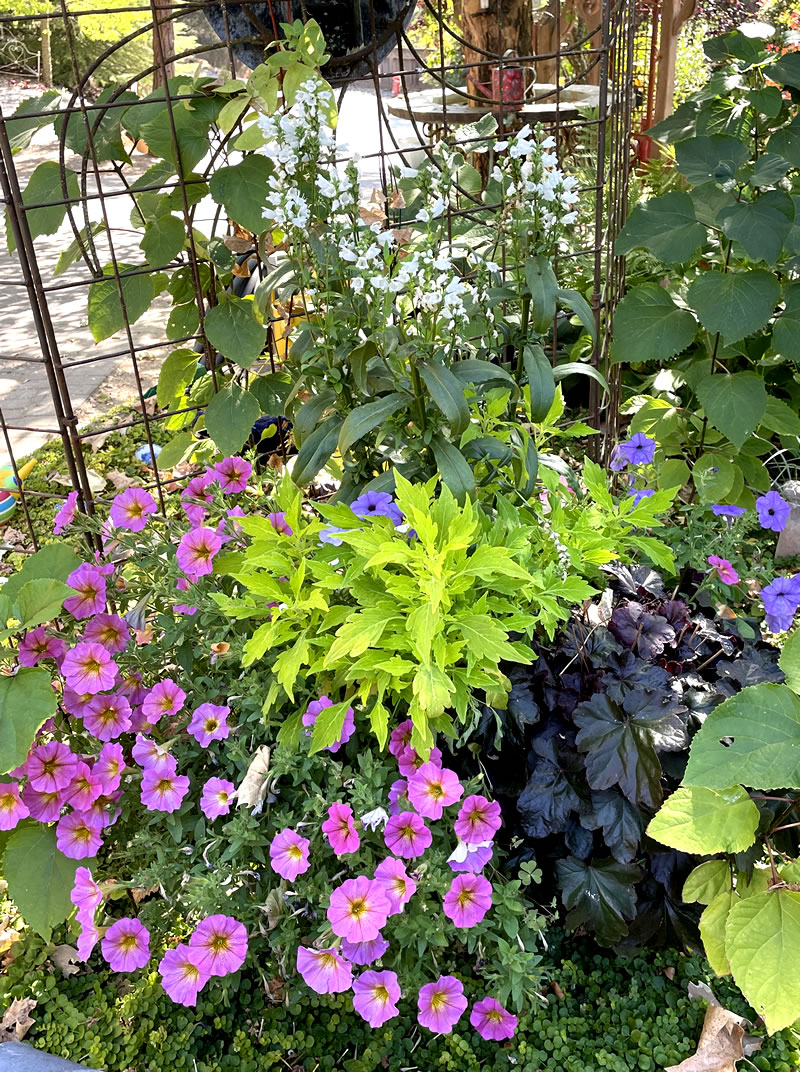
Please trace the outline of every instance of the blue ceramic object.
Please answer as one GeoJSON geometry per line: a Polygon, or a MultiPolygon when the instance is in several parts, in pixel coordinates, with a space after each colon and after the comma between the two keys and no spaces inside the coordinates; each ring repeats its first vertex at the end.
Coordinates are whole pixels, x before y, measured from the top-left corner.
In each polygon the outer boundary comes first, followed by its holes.
{"type": "MultiPolygon", "coordinates": [[[[136,459],[153,468],[153,457],[149,445],[143,444],[136,449],[135,454],[136,459]]],[[[163,448],[159,445],[154,443],[153,449],[156,459],[163,448]]]]}
{"type": "MultiPolygon", "coordinates": [[[[376,48],[379,63],[397,43],[397,31],[409,23],[416,8],[416,0],[304,0],[274,0],[272,10],[276,24],[306,17],[316,19],[322,30],[331,60],[322,73],[334,84],[369,75],[376,48]],[[374,39],[372,31],[373,17],[375,30],[374,39]]],[[[252,3],[245,6],[231,3],[226,5],[227,19],[222,4],[203,8],[207,20],[222,42],[230,39],[234,56],[252,70],[264,61],[264,43],[273,39],[273,19],[269,3],[252,3]]]]}

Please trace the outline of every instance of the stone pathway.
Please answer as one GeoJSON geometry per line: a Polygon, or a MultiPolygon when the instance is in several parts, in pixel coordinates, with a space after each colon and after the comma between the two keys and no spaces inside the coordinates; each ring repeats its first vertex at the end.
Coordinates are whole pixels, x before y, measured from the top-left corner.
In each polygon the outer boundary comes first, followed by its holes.
{"type": "MultiPolygon", "coordinates": [[[[67,219],[56,234],[36,239],[37,263],[46,287],[50,288],[47,299],[74,410],[81,420],[101,412],[110,406],[139,398],[130,355],[109,356],[127,347],[125,334],[119,334],[96,346],[89,331],[86,308],[89,273],[83,264],[74,265],[60,277],[52,276],[60,252],[74,237],[67,219]]],[[[0,228],[0,403],[6,423],[27,426],[36,431],[11,431],[12,450],[18,460],[56,432],[50,393],[44,365],[20,359],[40,357],[34,323],[17,256],[7,254],[4,218],[0,228]]],[[[380,149],[378,114],[373,91],[349,88],[340,119],[340,140],[352,151],[366,157],[380,149]]],[[[155,346],[164,341],[164,327],[170,306],[170,297],[162,295],[132,327],[134,347],[154,347],[136,353],[145,390],[157,381],[159,366],[171,348],[155,346]]],[[[130,225],[131,198],[111,195],[106,202],[112,239],[119,262],[141,263],[140,236],[130,225]]],[[[35,167],[47,160],[58,160],[58,140],[51,128],[38,132],[30,146],[15,155],[16,169],[23,189],[35,167]]],[[[0,107],[4,116],[11,115],[22,99],[43,93],[44,87],[23,78],[0,77],[0,107]]],[[[366,159],[363,164],[363,186],[367,194],[379,181],[378,160],[366,159]]],[[[199,206],[195,224],[201,230],[212,220],[217,207],[210,199],[199,206]]],[[[139,176],[154,162],[152,157],[136,153],[126,175],[139,176]]],[[[109,195],[124,188],[115,175],[101,176],[103,194],[109,195]]],[[[411,123],[391,119],[396,137],[407,140],[413,137],[411,123]]],[[[108,235],[102,234],[95,239],[102,262],[110,262],[108,235]]],[[[90,205],[91,220],[102,219],[97,199],[90,205]]],[[[78,171],[80,158],[70,155],[63,162],[78,171]]],[[[76,225],[82,229],[85,223],[78,205],[75,210],[76,225]]],[[[93,177],[87,184],[88,194],[97,193],[93,177]]],[[[6,452],[0,440],[0,466],[6,452]]]]}

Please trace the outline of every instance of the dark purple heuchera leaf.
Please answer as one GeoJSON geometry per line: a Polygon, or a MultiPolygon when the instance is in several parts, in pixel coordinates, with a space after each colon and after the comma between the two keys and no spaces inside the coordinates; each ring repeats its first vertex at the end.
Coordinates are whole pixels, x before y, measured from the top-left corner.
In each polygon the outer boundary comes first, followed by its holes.
{"type": "Polygon", "coordinates": [[[576,819],[570,817],[564,829],[564,839],[567,850],[578,859],[585,860],[591,855],[594,841],[592,834],[589,830],[580,825],[576,819]]]}
{"type": "Polygon", "coordinates": [[[533,769],[527,785],[517,800],[517,808],[523,830],[531,837],[539,838],[563,831],[571,813],[580,807],[580,799],[572,784],[573,779],[583,779],[583,760],[567,743],[563,738],[552,736],[548,739],[537,739],[533,745],[533,769]]]}
{"type": "Polygon", "coordinates": [[[731,679],[743,687],[764,682],[783,683],[785,676],[778,666],[776,659],[765,658],[763,653],[755,648],[751,648],[743,657],[733,662],[721,662],[717,669],[720,677],[731,679]]]}
{"type": "Polygon", "coordinates": [[[669,600],[660,605],[658,609],[659,614],[667,619],[667,620],[676,630],[680,630],[689,620],[689,606],[682,600],[669,600]]]}
{"type": "Polygon", "coordinates": [[[606,692],[612,700],[620,704],[630,691],[639,691],[643,689],[651,691],[660,690],[670,692],[672,677],[662,666],[641,660],[630,651],[626,651],[622,654],[610,656],[606,664],[606,673],[603,680],[606,692]]]}
{"type": "Polygon", "coordinates": [[[612,946],[621,940],[628,932],[627,921],[633,918],[635,911],[634,884],[642,877],[639,868],[631,864],[622,864],[612,858],[586,862],[572,856],[556,862],[556,870],[563,903],[568,910],[566,922],[570,929],[586,928],[601,945],[612,946]]]}
{"type": "Polygon", "coordinates": [[[641,603],[630,601],[625,606],[617,608],[612,615],[609,628],[620,642],[630,648],[635,648],[643,658],[651,659],[662,653],[668,645],[672,644],[676,636],[675,630],[664,617],[648,613],[641,603]]]}
{"type": "Polygon", "coordinates": [[[631,693],[620,706],[604,695],[598,695],[576,707],[573,719],[579,730],[576,740],[578,748],[586,753],[585,764],[587,780],[592,789],[601,790],[617,785],[630,801],[655,809],[662,800],[661,767],[657,753],[661,751],[677,751],[688,744],[686,728],[675,702],[657,694],[631,693]]]}
{"type": "Polygon", "coordinates": [[[581,825],[591,832],[602,828],[604,840],[615,858],[621,863],[630,863],[636,857],[644,828],[645,819],[637,807],[615,790],[606,790],[599,792],[592,792],[591,803],[582,805],[580,820],[581,825]]]}
{"type": "Polygon", "coordinates": [[[645,566],[631,567],[615,563],[611,563],[601,567],[603,571],[611,575],[613,579],[612,584],[622,594],[635,597],[648,594],[658,599],[666,599],[666,593],[660,575],[650,568],[645,566]]]}

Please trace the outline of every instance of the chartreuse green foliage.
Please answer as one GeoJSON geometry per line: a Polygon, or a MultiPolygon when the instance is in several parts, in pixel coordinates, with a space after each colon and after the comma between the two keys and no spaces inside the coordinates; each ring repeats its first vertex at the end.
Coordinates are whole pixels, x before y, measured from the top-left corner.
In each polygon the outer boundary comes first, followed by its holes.
{"type": "MultiPolygon", "coordinates": [[[[670,951],[632,960],[594,955],[573,938],[567,942],[554,933],[555,953],[550,975],[564,997],[548,992],[541,1004],[521,1017],[515,1038],[509,1044],[484,1043],[463,1019],[450,1035],[433,1036],[404,1028],[405,1017],[374,1031],[348,1009],[348,996],[317,997],[310,992],[265,995],[263,981],[246,976],[225,991],[223,1001],[200,995],[196,1009],[183,1009],[167,999],[154,975],[137,980],[131,988],[118,988],[110,972],[87,973],[64,979],[50,969],[44,949],[14,961],[0,984],[0,1003],[4,1006],[18,996],[33,996],[39,1003],[32,1013],[35,1022],[26,1040],[50,1053],[111,1072],[162,1072],[168,1068],[192,1072],[286,1072],[287,1060],[297,1072],[373,1072],[413,1067],[462,1072],[651,1072],[678,1063],[694,1052],[705,1013],[704,1003],[688,1000],[687,983],[709,981],[722,1005],[741,1015],[754,1017],[733,985],[713,978],[703,958],[670,951]]],[[[797,1039],[790,1031],[769,1037],[751,1062],[761,1072],[793,1072],[798,1066],[797,1039]]],[[[470,998],[480,995],[468,978],[465,983],[470,998]]]]}
{"type": "Polygon", "coordinates": [[[672,483],[679,464],[686,483],[693,481],[701,502],[752,505],[752,493],[769,489],[769,477],[760,459],[774,435],[800,435],[794,363],[798,358],[798,285],[793,279],[800,242],[800,121],[798,114],[798,65],[792,52],[776,63],[776,53],[782,46],[781,34],[762,24],[706,41],[705,52],[715,69],[709,83],[682,104],[675,114],[647,132],[658,141],[674,147],[679,188],[636,205],[615,244],[619,255],[643,249],[662,261],[651,278],[631,288],[615,312],[612,360],[633,367],[634,397],[626,404],[633,417],[631,430],[653,436],[659,444],[656,465],[662,487],[672,483]],[[653,374],[664,369],[656,386],[653,374]]]}
{"type": "Polygon", "coordinates": [[[711,711],[693,741],[683,785],[668,799],[648,827],[648,835],[674,848],[693,853],[726,854],[729,858],[704,862],[687,878],[683,899],[707,905],[700,920],[700,931],[710,963],[719,974],[731,974],[746,997],[761,1014],[771,1032],[790,1025],[800,1018],[800,987],[796,967],[800,954],[800,869],[794,829],[800,789],[800,700],[795,692],[800,678],[800,651],[795,634],[785,648],[780,663],[790,685],[762,684],[746,688],[711,711]]]}

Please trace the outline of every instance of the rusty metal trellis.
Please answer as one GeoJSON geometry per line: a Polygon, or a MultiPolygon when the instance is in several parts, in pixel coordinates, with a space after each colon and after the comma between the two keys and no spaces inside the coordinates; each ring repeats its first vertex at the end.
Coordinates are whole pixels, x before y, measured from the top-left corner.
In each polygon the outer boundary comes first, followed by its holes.
{"type": "MultiPolygon", "coordinates": [[[[93,492],[84,448],[93,438],[115,429],[133,428],[152,452],[155,428],[185,409],[151,412],[143,364],[156,365],[169,351],[186,343],[201,351],[213,378],[217,358],[202,329],[209,301],[201,282],[195,234],[199,214],[210,209],[192,191],[231,158],[230,136],[212,128],[208,152],[195,175],[184,176],[181,167],[174,178],[153,188],[175,191],[186,231],[187,247],[168,264],[142,267],[127,261],[141,255],[119,212],[150,187],[140,184],[134,192],[126,169],[97,149],[102,123],[114,110],[146,107],[141,90],[152,80],[163,85],[170,133],[176,151],[175,109],[181,101],[201,99],[202,94],[175,92],[168,79],[177,66],[200,63],[246,73],[241,57],[263,54],[264,43],[289,16],[288,0],[241,6],[222,0],[152,0],[91,7],[85,0],[60,0],[45,15],[0,16],[0,37],[30,36],[46,20],[63,87],[56,111],[60,129],[56,143],[46,147],[46,156],[61,167],[61,194],[38,203],[25,196],[33,149],[14,154],[9,135],[10,106],[0,106],[0,188],[8,233],[17,249],[14,257],[1,256],[0,283],[12,313],[12,348],[0,347],[0,453],[18,474],[30,434],[61,438],[68,478],[89,513],[101,499],[93,492]],[[122,280],[144,273],[184,269],[190,269],[200,328],[183,338],[165,338],[166,309],[148,335],[127,311],[122,280]],[[138,412],[85,430],[80,423],[77,384],[82,378],[96,384],[121,367],[131,376],[138,412]],[[124,320],[120,332],[96,348],[85,328],[87,293],[110,275],[115,282],[124,320]],[[82,19],[124,14],[141,17],[141,24],[90,60],[78,39],[82,19]],[[128,49],[145,47],[152,58],[98,101],[97,76],[128,49]],[[9,371],[37,385],[31,413],[9,412],[9,371]],[[208,12],[217,34],[202,31],[188,48],[171,44],[173,30],[189,18],[203,20],[208,12]],[[31,214],[60,206],[67,210],[58,234],[32,237],[31,214]],[[54,252],[74,240],[81,246],[75,263],[64,274],[53,275],[54,252]],[[80,123],[86,151],[76,155],[67,144],[68,127],[80,123]]],[[[343,116],[350,105],[372,131],[360,165],[373,185],[385,192],[392,187],[390,164],[429,155],[435,138],[453,139],[469,105],[476,119],[487,108],[485,99],[464,76],[470,68],[518,64],[555,74],[536,99],[566,161],[580,164],[583,194],[592,211],[580,248],[561,258],[558,270],[578,269],[590,282],[593,309],[601,332],[592,361],[608,374],[607,350],[614,309],[624,286],[624,263],[613,255],[613,241],[626,215],[629,171],[634,162],[633,115],[640,103],[634,83],[634,54],[643,16],[633,0],[600,0],[593,21],[574,0],[555,0],[529,17],[537,23],[531,40],[555,42],[554,47],[508,58],[466,37],[462,24],[446,13],[444,0],[420,0],[414,18],[425,17],[437,44],[422,49],[402,0],[387,13],[388,0],[365,0],[354,6],[353,26],[360,22],[361,40],[349,40],[326,72],[337,88],[343,116]],[[442,106],[424,111],[415,86],[440,92],[442,106]],[[570,101],[590,86],[577,107],[570,101]]],[[[44,492],[23,491],[19,510],[34,549],[38,544],[31,515],[48,497],[63,499],[65,489],[54,487],[44,492]]],[[[501,40],[507,0],[464,0],[497,24],[501,40]]],[[[321,0],[292,7],[292,14],[318,15],[327,5],[337,12],[348,7],[321,0]]],[[[231,226],[221,207],[211,205],[210,233],[228,235],[231,226]]],[[[154,459],[151,485],[164,509],[165,479],[154,459]]],[[[268,330],[264,367],[275,369],[277,350],[273,330],[268,330]]],[[[601,422],[601,396],[593,383],[590,404],[593,421],[601,422]]],[[[137,179],[152,163],[130,148],[137,179]]],[[[502,122],[505,102],[499,98],[494,109],[502,122]]],[[[264,268],[254,247],[256,275],[264,268]]],[[[606,410],[611,421],[617,397],[606,410]]]]}

